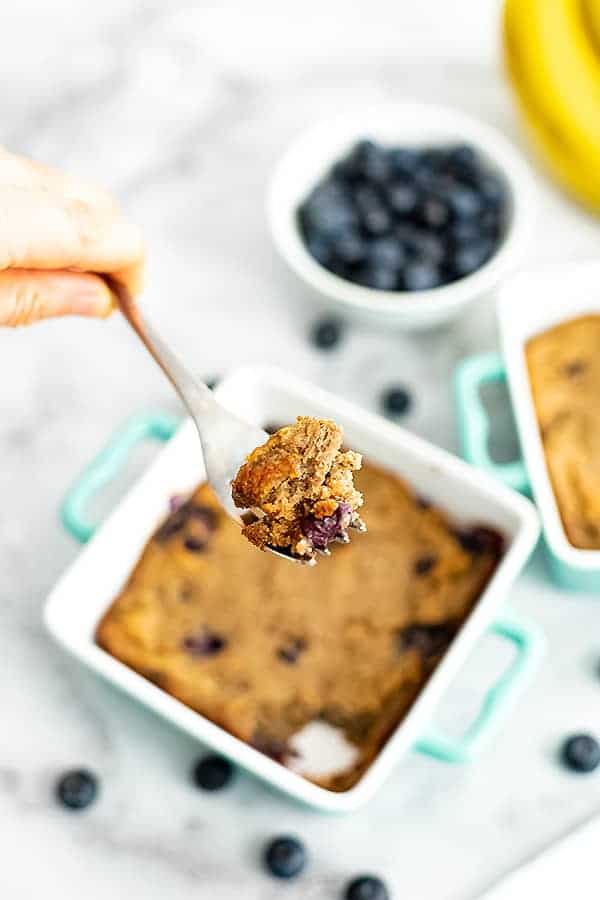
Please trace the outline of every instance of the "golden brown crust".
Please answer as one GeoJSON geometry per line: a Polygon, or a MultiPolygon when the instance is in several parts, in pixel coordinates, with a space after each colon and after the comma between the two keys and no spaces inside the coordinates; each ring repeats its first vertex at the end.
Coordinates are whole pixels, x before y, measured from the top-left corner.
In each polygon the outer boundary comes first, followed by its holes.
{"type": "Polygon", "coordinates": [[[458,535],[442,512],[419,501],[401,479],[369,464],[358,475],[359,485],[369,496],[369,532],[349,545],[337,547],[326,564],[311,569],[283,564],[270,554],[257,553],[239,538],[239,530],[221,509],[206,485],[199,487],[190,502],[170,516],[148,544],[127,583],[101,621],[96,636],[101,647],[170,694],[241,739],[284,761],[288,739],[305,725],[318,719],[339,727],[358,750],[358,763],[348,770],[314,780],[333,790],[345,790],[356,782],[410,706],[483,589],[496,564],[500,550],[499,541],[485,529],[458,535]]]}
{"type": "Polygon", "coordinates": [[[534,404],[544,447],[546,463],[567,538],[574,547],[600,550],[600,315],[587,315],[560,324],[530,340],[526,347],[526,357],[534,404]]]}
{"type": "Polygon", "coordinates": [[[342,450],[343,430],[332,421],[299,415],[295,424],[283,427],[274,433],[265,444],[256,448],[241,467],[232,484],[232,496],[237,507],[257,512],[259,519],[244,526],[243,533],[250,542],[263,549],[268,545],[283,548],[290,548],[297,553],[310,553],[304,526],[307,516],[322,519],[334,515],[343,502],[352,513],[362,505],[362,495],[354,488],[353,473],[361,467],[361,454],[342,450]]]}

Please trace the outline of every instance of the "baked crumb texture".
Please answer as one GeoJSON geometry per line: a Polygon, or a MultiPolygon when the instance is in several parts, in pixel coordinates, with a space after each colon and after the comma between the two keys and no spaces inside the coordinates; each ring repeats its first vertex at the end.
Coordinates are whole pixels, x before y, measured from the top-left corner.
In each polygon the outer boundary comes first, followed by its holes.
{"type": "Polygon", "coordinates": [[[367,463],[357,475],[358,486],[369,497],[369,530],[361,539],[339,547],[326,564],[310,568],[286,565],[269,553],[258,553],[239,537],[239,527],[223,512],[207,485],[201,485],[187,502],[176,507],[148,544],[126,584],[98,626],[97,642],[109,653],[183,703],[267,755],[330,790],[344,791],[356,782],[408,710],[480,596],[502,553],[502,536],[485,527],[456,528],[441,511],[415,495],[399,477],[367,463]],[[298,758],[299,734],[315,728],[332,727],[351,751],[328,767],[298,758]]]}
{"type": "Polygon", "coordinates": [[[361,468],[362,459],[359,453],[342,449],[343,430],[332,421],[299,416],[295,424],[280,428],[267,441],[252,452],[240,469],[232,485],[232,495],[237,508],[250,510],[255,518],[243,527],[243,534],[251,543],[264,550],[268,546],[289,550],[292,555],[311,560],[318,553],[328,554],[328,545],[334,542],[348,543],[348,528],[366,529],[357,512],[364,499],[354,485],[353,474],[361,468]]]}
{"type": "Polygon", "coordinates": [[[600,549],[600,315],[588,315],[560,324],[530,340],[526,347],[526,357],[534,404],[543,444],[547,468],[566,535],[571,545],[583,549],[600,549]]]}

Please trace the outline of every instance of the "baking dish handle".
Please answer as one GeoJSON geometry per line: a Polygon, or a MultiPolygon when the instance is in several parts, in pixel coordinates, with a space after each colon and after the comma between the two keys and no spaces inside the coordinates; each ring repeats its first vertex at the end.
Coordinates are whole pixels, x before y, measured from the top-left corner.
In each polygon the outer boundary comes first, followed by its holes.
{"type": "Polygon", "coordinates": [[[179,420],[165,413],[149,412],[134,416],[113,434],[105,446],[88,465],[68,490],[60,509],[60,518],[67,532],[81,543],[86,543],[92,536],[98,526],[90,521],[87,514],[88,503],[102,488],[116,477],[126,464],[134,448],[145,440],[150,439],[164,442],[170,439],[179,425],[179,420]]]}
{"type": "Polygon", "coordinates": [[[485,383],[506,380],[506,372],[503,360],[499,354],[490,353],[470,357],[459,363],[455,375],[455,393],[463,457],[469,462],[495,476],[508,486],[523,493],[529,492],[529,480],[523,460],[519,459],[506,463],[495,463],[488,452],[488,445],[490,428],[488,415],[481,399],[480,388],[485,383]]]}
{"type": "Polygon", "coordinates": [[[489,626],[490,633],[510,641],[514,645],[515,655],[513,660],[487,692],[475,719],[461,737],[453,738],[434,731],[418,740],[415,749],[439,760],[454,763],[468,762],[479,753],[481,748],[496,729],[534,670],[542,654],[544,642],[541,632],[533,625],[511,615],[504,615],[489,626]]]}

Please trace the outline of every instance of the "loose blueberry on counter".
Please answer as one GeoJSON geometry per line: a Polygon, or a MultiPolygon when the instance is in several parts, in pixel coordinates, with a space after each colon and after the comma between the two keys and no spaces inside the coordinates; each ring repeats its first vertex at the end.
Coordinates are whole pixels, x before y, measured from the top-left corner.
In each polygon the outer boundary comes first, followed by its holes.
{"type": "Polygon", "coordinates": [[[192,775],[194,783],[199,787],[207,791],[216,791],[221,789],[229,783],[233,775],[233,768],[230,762],[223,757],[216,755],[208,755],[197,761],[193,768],[192,775]]]}
{"type": "Polygon", "coordinates": [[[390,416],[398,416],[403,415],[408,412],[412,405],[412,398],[410,393],[403,387],[390,387],[383,392],[382,397],[382,405],[385,412],[390,416]]]}
{"type": "Polygon", "coordinates": [[[333,348],[339,343],[342,336],[343,328],[342,324],[339,320],[333,319],[324,319],[315,323],[311,331],[311,339],[313,344],[320,349],[328,350],[333,348]]]}
{"type": "Polygon", "coordinates": [[[562,759],[565,765],[573,771],[581,773],[588,773],[594,771],[600,763],[600,745],[596,738],[588,734],[577,734],[568,738],[564,743],[562,749],[562,759]]]}
{"type": "Polygon", "coordinates": [[[95,801],[98,791],[98,779],[90,770],[80,769],[70,771],[61,776],[56,785],[56,796],[63,806],[73,810],[81,810],[86,808],[95,801]]]}
{"type": "Polygon", "coordinates": [[[354,879],[347,885],[344,895],[346,900],[389,900],[389,893],[385,884],[381,879],[375,876],[363,875],[354,879]]]}
{"type": "Polygon", "coordinates": [[[287,879],[297,876],[305,868],[307,856],[304,846],[297,838],[289,836],[282,836],[272,840],[265,848],[264,857],[265,864],[270,873],[278,878],[287,879]]]}

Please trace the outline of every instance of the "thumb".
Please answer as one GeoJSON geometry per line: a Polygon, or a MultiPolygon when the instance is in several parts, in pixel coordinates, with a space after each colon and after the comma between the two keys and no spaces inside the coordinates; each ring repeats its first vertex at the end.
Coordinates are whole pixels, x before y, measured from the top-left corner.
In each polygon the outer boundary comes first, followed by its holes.
{"type": "Polygon", "coordinates": [[[7,269],[0,272],[0,325],[14,326],[25,325],[47,318],[68,315],[107,317],[114,307],[113,296],[105,281],[97,275],[70,271],[48,271],[21,269],[7,269]]]}

